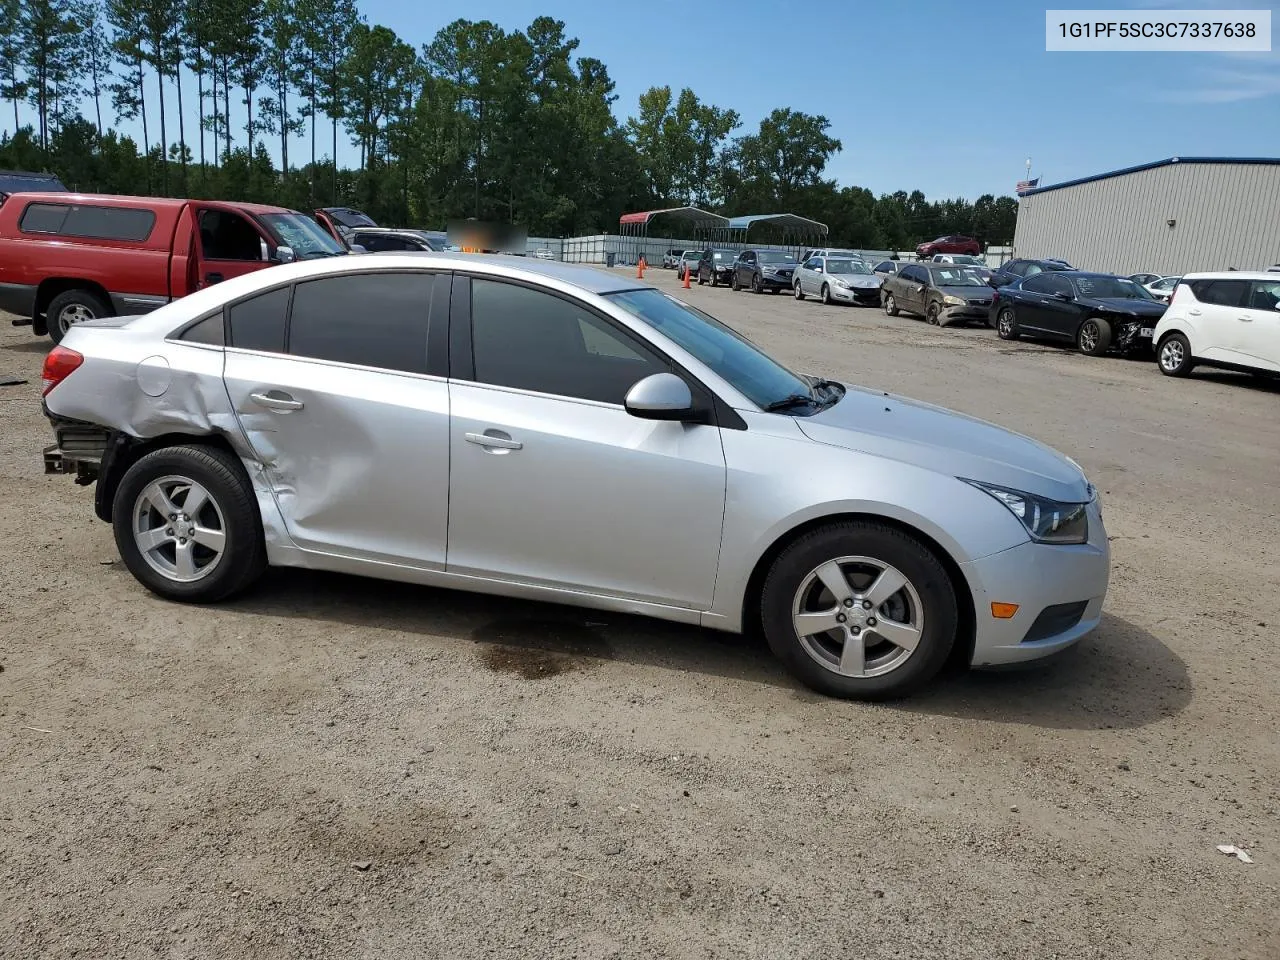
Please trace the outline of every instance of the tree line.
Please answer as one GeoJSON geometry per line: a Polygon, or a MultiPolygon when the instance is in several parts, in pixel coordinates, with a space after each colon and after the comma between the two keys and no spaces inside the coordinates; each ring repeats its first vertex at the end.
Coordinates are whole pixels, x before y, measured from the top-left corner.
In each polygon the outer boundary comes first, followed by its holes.
{"type": "Polygon", "coordinates": [[[994,244],[1011,240],[1017,206],[1012,196],[928,202],[920,191],[877,195],[824,177],[829,160],[843,148],[826,117],[777,108],[747,133],[736,111],[704,102],[690,89],[652,88],[641,95],[634,115],[619,123],[613,82],[603,61],[577,54],[579,43],[558,19],[538,17],[524,30],[506,31],[489,21],[455,20],[418,50],[385,26],[368,24],[351,0],[0,0],[0,98],[5,104],[0,167],[54,171],[70,187],[84,191],[270,202],[302,209],[339,203],[360,207],[381,223],[435,227],[459,216],[518,222],[532,235],[565,236],[615,231],[622,212],[690,204],[730,215],[787,210],[829,224],[832,242],[868,248],[903,248],[944,233],[965,233],[994,244]],[[340,137],[356,148],[358,166],[337,165],[340,137]],[[126,120],[141,131],[142,143],[114,128],[126,120]]]}

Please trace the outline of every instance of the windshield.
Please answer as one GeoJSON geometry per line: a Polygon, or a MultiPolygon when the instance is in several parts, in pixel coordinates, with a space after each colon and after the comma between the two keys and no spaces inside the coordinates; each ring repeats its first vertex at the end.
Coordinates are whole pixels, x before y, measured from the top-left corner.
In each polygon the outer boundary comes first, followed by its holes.
{"type": "Polygon", "coordinates": [[[1099,276],[1076,276],[1075,281],[1081,296],[1095,298],[1118,299],[1154,300],[1153,296],[1142,286],[1126,278],[1099,276]]]}
{"type": "Polygon", "coordinates": [[[974,269],[962,267],[938,269],[932,270],[933,285],[940,287],[975,286],[986,286],[985,282],[974,269]]]}
{"type": "Polygon", "coordinates": [[[258,218],[281,245],[290,247],[299,260],[344,254],[346,249],[313,219],[296,213],[280,214],[261,214],[258,218]]]}
{"type": "Polygon", "coordinates": [[[1155,289],[1164,290],[1172,289],[1180,279],[1179,277],[1168,277],[1159,280],[1150,285],[1155,289]]]}
{"type": "Polygon", "coordinates": [[[808,395],[812,392],[809,382],[782,366],[741,335],[714,318],[656,289],[645,289],[612,294],[607,297],[648,325],[657,330],[691,354],[753,402],[762,407],[793,395],[808,395]]]}
{"type": "Polygon", "coordinates": [[[873,273],[862,261],[837,259],[829,259],[826,263],[826,269],[829,274],[853,274],[868,275],[873,273]]]}
{"type": "Polygon", "coordinates": [[[700,259],[701,255],[700,251],[685,251],[683,255],[683,259],[690,260],[695,260],[700,259]]]}
{"type": "Polygon", "coordinates": [[[758,260],[762,262],[789,263],[795,263],[795,257],[791,254],[778,251],[764,250],[757,252],[758,260]]]}

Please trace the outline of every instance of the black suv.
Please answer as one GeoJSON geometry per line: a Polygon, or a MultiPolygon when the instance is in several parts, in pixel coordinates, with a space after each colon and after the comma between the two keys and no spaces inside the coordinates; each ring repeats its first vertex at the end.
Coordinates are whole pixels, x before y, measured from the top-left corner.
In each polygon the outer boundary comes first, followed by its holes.
{"type": "Polygon", "coordinates": [[[988,281],[991,286],[998,288],[1042,272],[1051,271],[1067,271],[1075,269],[1065,261],[1056,259],[1015,259],[1007,262],[994,271],[988,281]]]}
{"type": "Polygon", "coordinates": [[[797,262],[793,254],[775,250],[759,250],[749,249],[743,251],[735,262],[731,280],[731,287],[735,291],[747,286],[757,295],[767,290],[774,293],[780,290],[791,290],[797,262]]]}
{"type": "Polygon", "coordinates": [[[708,283],[714,287],[722,283],[729,285],[733,276],[735,262],[737,255],[736,251],[724,248],[707,248],[703,253],[697,267],[696,276],[697,281],[700,285],[708,283]]]}

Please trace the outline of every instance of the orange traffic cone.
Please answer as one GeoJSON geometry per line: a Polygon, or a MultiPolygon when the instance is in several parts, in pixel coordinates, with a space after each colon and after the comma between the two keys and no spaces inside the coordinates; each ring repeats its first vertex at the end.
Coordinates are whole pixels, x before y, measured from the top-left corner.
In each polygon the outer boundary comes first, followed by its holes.
{"type": "Polygon", "coordinates": [[[642,279],[644,272],[644,263],[643,258],[640,258],[637,263],[637,273],[636,275],[637,279],[642,279]]]}
{"type": "Polygon", "coordinates": [[[690,275],[691,271],[689,266],[686,264],[684,271],[683,282],[683,289],[691,289],[690,280],[690,275]]]}

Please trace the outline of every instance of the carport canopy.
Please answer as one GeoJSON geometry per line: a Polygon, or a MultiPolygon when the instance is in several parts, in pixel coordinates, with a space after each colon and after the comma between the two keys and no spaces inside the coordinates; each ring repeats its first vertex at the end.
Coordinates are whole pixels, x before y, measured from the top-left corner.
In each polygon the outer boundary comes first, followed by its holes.
{"type": "Polygon", "coordinates": [[[785,236],[800,238],[825,237],[829,231],[827,225],[820,222],[791,213],[774,213],[732,217],[727,224],[727,229],[734,231],[741,231],[745,238],[752,226],[764,222],[777,229],[785,236]]]}
{"type": "Polygon", "coordinates": [[[699,228],[723,228],[728,226],[728,218],[693,206],[681,206],[683,207],[668,208],[623,214],[619,221],[620,225],[642,225],[646,228],[650,221],[659,216],[690,222],[699,228]]]}

